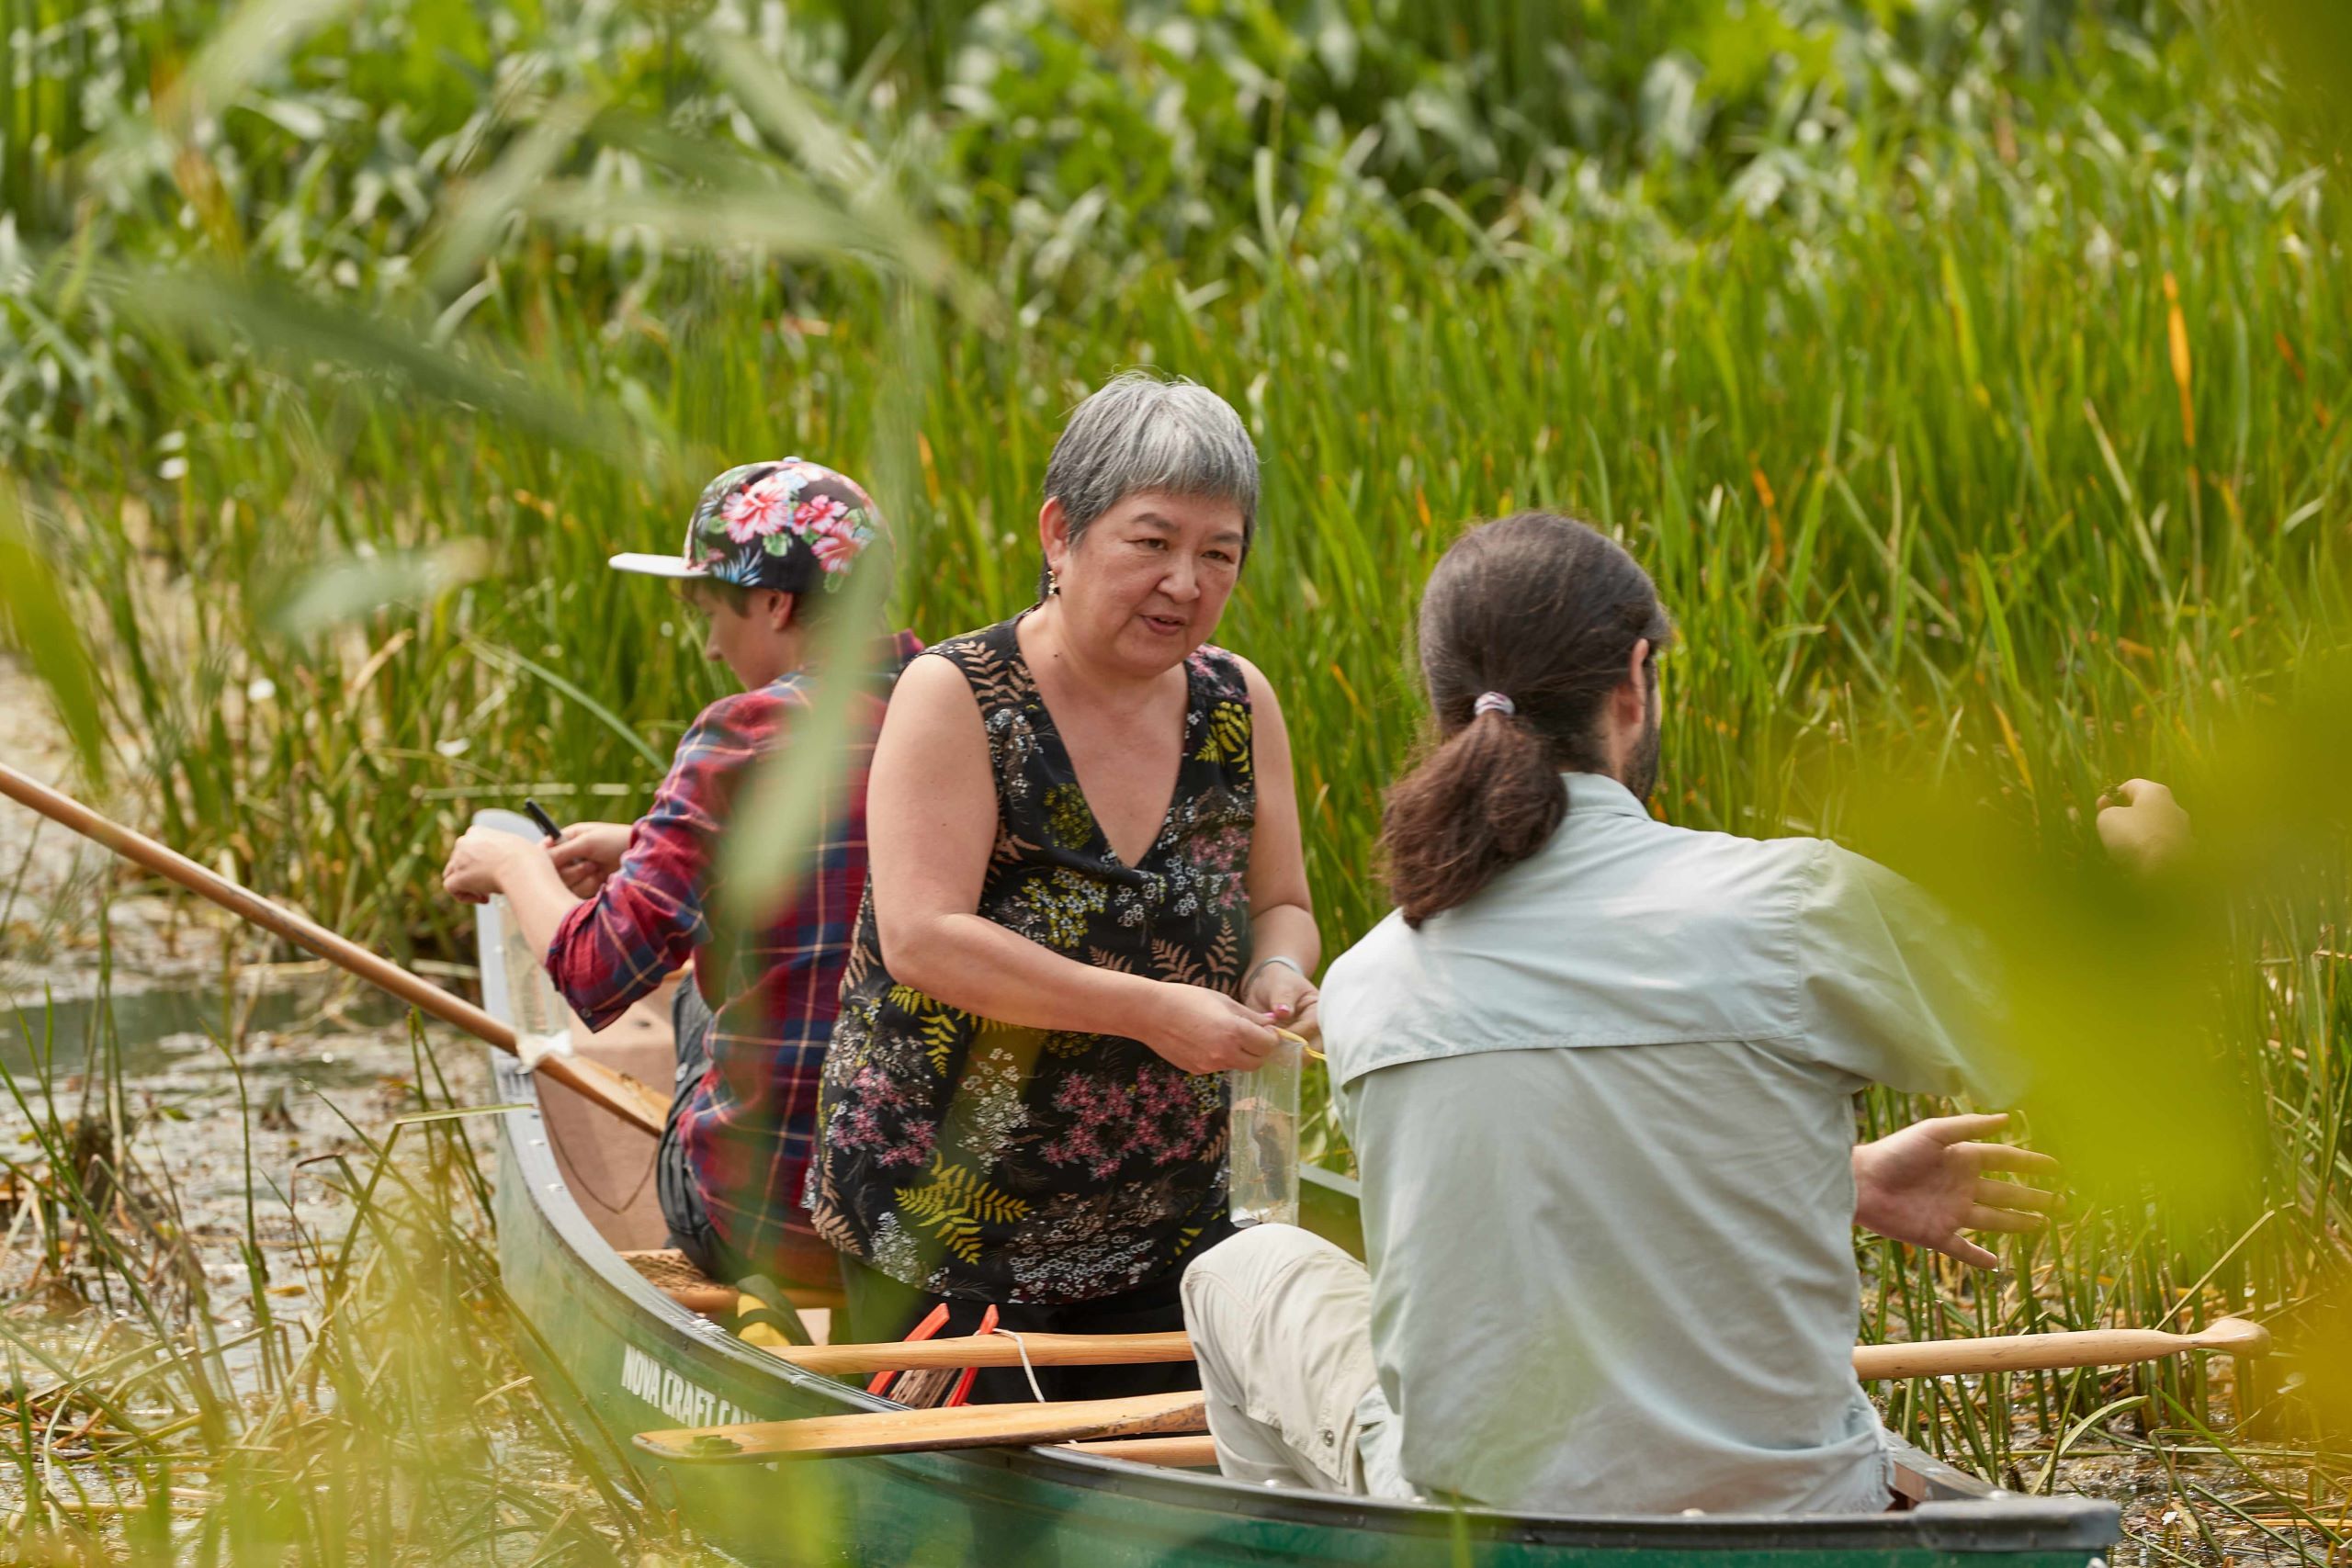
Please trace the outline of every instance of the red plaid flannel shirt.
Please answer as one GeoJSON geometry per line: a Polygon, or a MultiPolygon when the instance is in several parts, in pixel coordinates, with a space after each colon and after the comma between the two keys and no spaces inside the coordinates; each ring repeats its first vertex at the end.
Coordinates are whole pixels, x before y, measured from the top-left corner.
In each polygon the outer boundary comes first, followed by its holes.
{"type": "MultiPolygon", "coordinates": [[[[597,896],[571,910],[546,956],[556,987],[592,1029],[602,1030],[693,955],[696,984],[714,1012],[710,1071],[684,1089],[678,1115],[681,1149],[699,1185],[712,1224],[735,1252],[774,1274],[791,1231],[810,1235],[800,1200],[811,1146],[821,1064],[838,1010],[838,995],[866,875],[865,791],[872,750],[885,707],[887,685],[861,704],[836,781],[833,809],[792,899],[767,926],[722,948],[707,914],[719,879],[721,841],[737,790],[758,757],[788,743],[790,728],[811,705],[808,681],[798,673],[711,704],[686,732],[650,811],[635,824],[627,855],[597,896]]],[[[888,638],[876,663],[891,679],[922,646],[910,631],[888,638]]]]}

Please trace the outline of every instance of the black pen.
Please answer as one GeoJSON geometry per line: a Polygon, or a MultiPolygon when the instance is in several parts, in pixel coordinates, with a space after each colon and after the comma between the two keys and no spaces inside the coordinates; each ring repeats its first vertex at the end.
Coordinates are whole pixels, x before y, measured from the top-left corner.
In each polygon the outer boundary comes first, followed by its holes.
{"type": "Polygon", "coordinates": [[[560,840],[561,829],[548,813],[534,799],[526,799],[524,803],[524,811],[543,833],[547,840],[551,843],[560,840]]]}

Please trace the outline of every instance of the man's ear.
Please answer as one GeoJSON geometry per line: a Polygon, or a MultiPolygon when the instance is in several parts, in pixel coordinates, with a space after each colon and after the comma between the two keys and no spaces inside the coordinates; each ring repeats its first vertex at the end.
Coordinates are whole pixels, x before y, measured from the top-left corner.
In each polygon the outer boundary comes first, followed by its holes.
{"type": "Polygon", "coordinates": [[[1637,727],[1646,722],[1650,689],[1645,668],[1651,657],[1652,646],[1648,638],[1636,639],[1629,654],[1624,681],[1612,695],[1611,703],[1619,708],[1621,716],[1627,722],[1637,727]]]}
{"type": "Polygon", "coordinates": [[[797,595],[781,591],[766,591],[765,620],[771,631],[780,632],[789,628],[793,622],[797,604],[797,595]]]}

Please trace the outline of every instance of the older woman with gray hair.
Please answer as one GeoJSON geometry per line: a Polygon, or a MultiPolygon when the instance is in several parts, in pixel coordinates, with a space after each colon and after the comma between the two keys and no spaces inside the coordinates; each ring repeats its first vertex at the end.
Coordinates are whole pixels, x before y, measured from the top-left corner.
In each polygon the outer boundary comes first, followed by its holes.
{"type": "MultiPolygon", "coordinates": [[[[1045,561],[1040,603],[1005,622],[934,645],[900,677],[874,756],[869,794],[870,874],[824,1074],[808,1200],[817,1230],[842,1251],[850,1334],[861,1341],[898,1338],[944,1306],[940,1334],[976,1332],[988,1310],[1013,1331],[1134,1332],[1182,1327],[1177,1280],[1187,1260],[1227,1233],[1225,1071],[1252,1067],[1277,1045],[1276,1027],[1312,1024],[1319,942],[1308,896],[1287,736],[1273,692],[1250,661],[1208,644],[1252,545],[1260,485],[1256,451],[1233,408],[1201,386],[1127,374],[1081,403],[1051,454],[1039,526],[1045,561]]],[[[1048,1398],[1105,1397],[1193,1384],[1192,1364],[1037,1371],[1048,1398]]],[[[1030,1398],[1019,1369],[980,1374],[976,1397],[1030,1398]]]]}

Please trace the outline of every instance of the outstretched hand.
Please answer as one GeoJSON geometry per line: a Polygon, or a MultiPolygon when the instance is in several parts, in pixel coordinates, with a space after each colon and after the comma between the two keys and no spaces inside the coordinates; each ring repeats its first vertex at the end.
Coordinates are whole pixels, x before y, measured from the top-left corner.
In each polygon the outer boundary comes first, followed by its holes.
{"type": "Polygon", "coordinates": [[[2050,1156],[2007,1145],[1972,1141],[1998,1133],[2009,1120],[2005,1113],[1945,1116],[1925,1120],[1853,1150],[1853,1168],[1857,1184],[1856,1224],[1879,1235],[1936,1250],[1978,1268],[1997,1268],[1996,1255],[1961,1235],[1963,1230],[2028,1233],[2042,1229],[2058,1201],[2056,1195],[2021,1183],[1991,1179],[1985,1172],[2007,1170],[2048,1180],[2061,1168],[2050,1156]]]}

